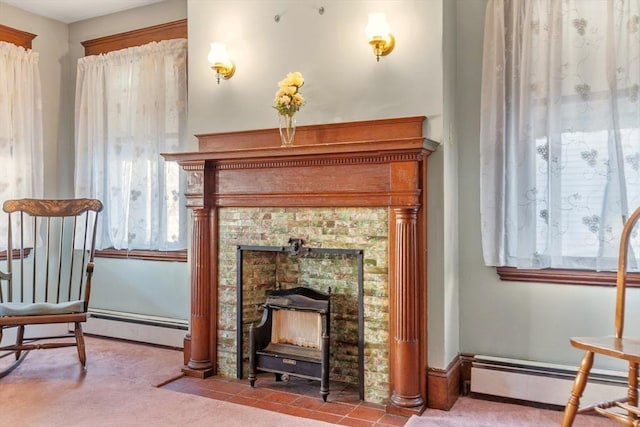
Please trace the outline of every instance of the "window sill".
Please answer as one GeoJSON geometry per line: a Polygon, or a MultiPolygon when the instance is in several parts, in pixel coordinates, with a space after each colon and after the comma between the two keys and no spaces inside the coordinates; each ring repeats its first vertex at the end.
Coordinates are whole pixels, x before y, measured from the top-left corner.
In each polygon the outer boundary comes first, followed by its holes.
{"type": "MultiPolygon", "coordinates": [[[[601,272],[580,270],[558,269],[542,269],[538,270],[520,269],[513,267],[497,267],[496,270],[501,280],[510,281],[553,283],[605,286],[616,286],[616,272],[601,272]]],[[[633,287],[640,287],[640,273],[627,273],[627,285],[633,287]]]]}
{"type": "MultiPolygon", "coordinates": [[[[12,252],[12,259],[19,259],[20,257],[20,250],[15,248],[12,252]]],[[[0,260],[7,260],[7,251],[5,250],[1,252],[0,253],[0,260]]],[[[25,248],[23,251],[23,256],[24,258],[28,257],[31,251],[31,248],[25,248]]]]}
{"type": "Polygon", "coordinates": [[[161,251],[139,250],[127,250],[105,249],[95,251],[95,257],[102,258],[131,259],[154,261],[185,262],[187,262],[187,250],[171,251],[161,251]]]}

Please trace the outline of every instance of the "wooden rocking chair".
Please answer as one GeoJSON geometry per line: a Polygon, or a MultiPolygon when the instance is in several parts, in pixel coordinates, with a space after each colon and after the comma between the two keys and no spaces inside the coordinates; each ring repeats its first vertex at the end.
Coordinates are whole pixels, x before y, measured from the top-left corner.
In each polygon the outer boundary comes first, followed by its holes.
{"type": "Polygon", "coordinates": [[[640,426],[640,409],[638,405],[638,368],[640,361],[640,337],[623,337],[628,255],[629,249],[629,242],[636,223],[640,217],[640,208],[638,208],[625,223],[621,237],[619,251],[617,278],[615,322],[615,336],[570,338],[572,346],[585,351],[580,367],[575,379],[571,395],[565,408],[562,427],[568,427],[572,426],[577,413],[582,413],[594,411],[627,426],[640,426]],[[616,358],[628,362],[627,396],[579,409],[580,399],[587,384],[588,377],[592,367],[595,354],[616,358]]]}
{"type": "Polygon", "coordinates": [[[87,199],[52,200],[38,199],[22,199],[5,201],[2,208],[8,215],[7,251],[4,266],[0,265],[0,298],[0,361],[6,357],[12,358],[12,362],[1,364],[0,379],[14,370],[24,359],[30,350],[76,346],[83,370],[86,364],[86,355],[81,323],[86,321],[90,294],[98,213],[104,207],[99,200],[87,199]],[[62,324],[57,327],[38,326],[40,330],[57,330],[56,334],[38,337],[25,337],[25,327],[33,325],[45,325],[62,324]],[[15,344],[2,344],[3,331],[15,327],[15,344]],[[73,332],[60,331],[66,324],[74,324],[73,332]]]}

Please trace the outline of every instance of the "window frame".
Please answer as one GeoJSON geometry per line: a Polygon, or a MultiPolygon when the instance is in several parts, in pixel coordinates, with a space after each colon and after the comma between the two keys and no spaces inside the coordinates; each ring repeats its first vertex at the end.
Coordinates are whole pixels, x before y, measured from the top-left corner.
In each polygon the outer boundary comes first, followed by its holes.
{"type": "MultiPolygon", "coordinates": [[[[166,23],[85,41],[80,42],[85,49],[85,56],[102,54],[117,50],[143,45],[148,43],[179,38],[188,39],[187,18],[166,23]]],[[[112,248],[96,250],[94,255],[99,258],[130,259],[153,261],[187,262],[187,249],[172,251],[144,250],[120,250],[112,248]]]]}
{"type": "Polygon", "coordinates": [[[102,258],[134,259],[140,260],[157,261],[180,262],[187,262],[187,249],[172,251],[146,250],[120,250],[113,248],[107,248],[109,249],[95,250],[94,256],[102,258]]]}
{"type": "Polygon", "coordinates": [[[32,41],[37,35],[20,30],[0,24],[0,41],[3,41],[17,45],[26,49],[32,49],[32,41]]]}
{"type": "MultiPolygon", "coordinates": [[[[570,270],[572,269],[519,269],[515,267],[496,267],[496,271],[500,279],[504,281],[531,282],[578,285],[601,286],[615,286],[617,273],[612,271],[570,270]]],[[[627,286],[634,287],[640,287],[640,273],[635,273],[627,272],[627,286]]]]}

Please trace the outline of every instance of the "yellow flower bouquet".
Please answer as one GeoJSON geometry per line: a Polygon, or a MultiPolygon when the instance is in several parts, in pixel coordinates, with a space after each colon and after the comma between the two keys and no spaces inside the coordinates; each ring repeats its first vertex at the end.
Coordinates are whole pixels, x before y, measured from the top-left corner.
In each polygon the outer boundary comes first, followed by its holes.
{"type": "Polygon", "coordinates": [[[288,73],[285,78],[278,83],[279,88],[276,93],[273,107],[282,115],[286,115],[291,116],[301,108],[306,102],[304,98],[300,92],[300,88],[304,85],[304,79],[301,73],[296,71],[297,72],[288,73]]]}
{"type": "Polygon", "coordinates": [[[278,112],[280,117],[280,134],[282,142],[282,146],[291,146],[295,133],[295,122],[294,115],[306,102],[304,98],[300,92],[300,88],[304,85],[304,78],[300,72],[293,72],[287,74],[285,78],[278,83],[279,88],[275,95],[273,106],[278,112]]]}

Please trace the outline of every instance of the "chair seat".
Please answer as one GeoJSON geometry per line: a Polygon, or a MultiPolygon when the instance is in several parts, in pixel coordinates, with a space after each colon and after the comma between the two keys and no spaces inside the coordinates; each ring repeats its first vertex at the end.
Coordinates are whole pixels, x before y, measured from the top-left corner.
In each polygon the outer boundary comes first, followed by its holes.
{"type": "Polygon", "coordinates": [[[60,303],[0,303],[0,317],[33,316],[51,315],[80,313],[84,311],[84,302],[80,300],[72,301],[60,303]]]}
{"type": "Polygon", "coordinates": [[[602,354],[629,361],[640,363],[640,338],[631,337],[617,338],[613,336],[608,336],[604,337],[575,337],[570,340],[572,346],[586,351],[590,351],[598,354],[602,354]]]}

